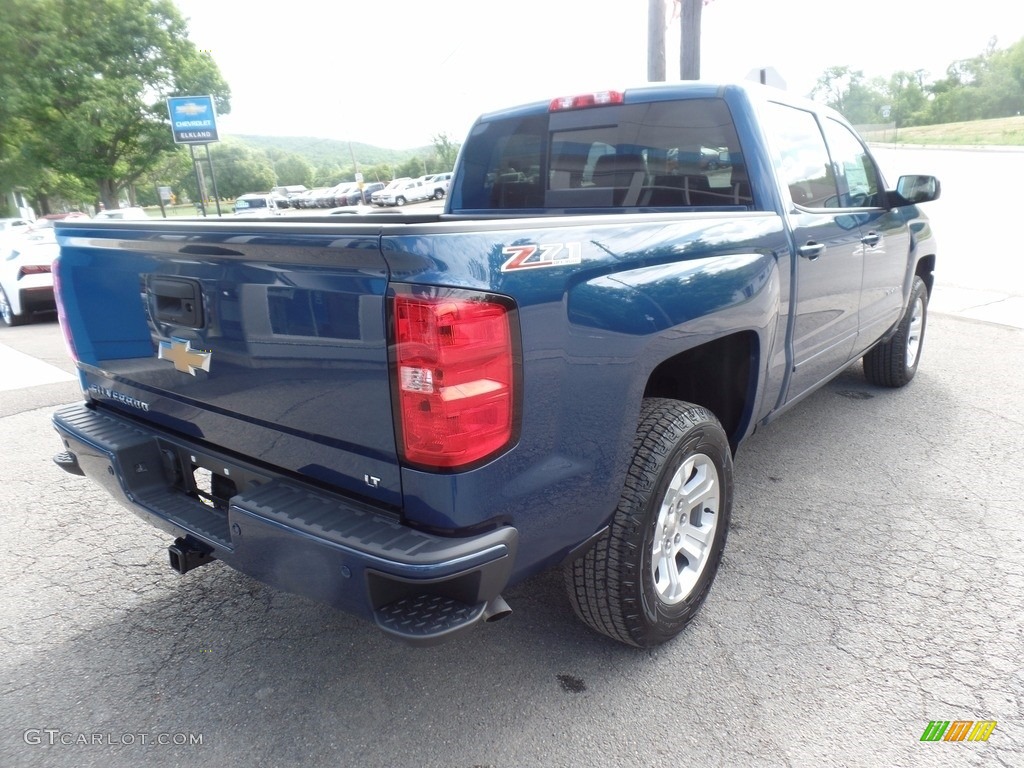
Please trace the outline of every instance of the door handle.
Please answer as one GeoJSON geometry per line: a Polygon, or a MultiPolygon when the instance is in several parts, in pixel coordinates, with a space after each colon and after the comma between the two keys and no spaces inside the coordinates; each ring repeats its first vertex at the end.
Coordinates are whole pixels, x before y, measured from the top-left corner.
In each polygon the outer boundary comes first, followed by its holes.
{"type": "Polygon", "coordinates": [[[861,242],[865,245],[872,247],[876,246],[881,240],[881,236],[876,232],[871,231],[867,234],[861,238],[861,242]]]}
{"type": "Polygon", "coordinates": [[[799,247],[798,250],[799,255],[811,261],[815,260],[818,258],[825,252],[826,248],[825,244],[815,242],[811,240],[804,245],[799,247]]]}

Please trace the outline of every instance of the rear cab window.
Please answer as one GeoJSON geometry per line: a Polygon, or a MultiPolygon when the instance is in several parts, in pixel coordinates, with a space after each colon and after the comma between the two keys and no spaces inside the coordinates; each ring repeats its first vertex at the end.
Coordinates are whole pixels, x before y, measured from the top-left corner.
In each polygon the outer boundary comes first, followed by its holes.
{"type": "Polygon", "coordinates": [[[537,115],[510,116],[479,123],[470,134],[462,153],[462,169],[452,194],[452,212],[538,211],[688,208],[753,208],[753,198],[733,120],[725,101],[717,97],[614,105],[537,115]]]}

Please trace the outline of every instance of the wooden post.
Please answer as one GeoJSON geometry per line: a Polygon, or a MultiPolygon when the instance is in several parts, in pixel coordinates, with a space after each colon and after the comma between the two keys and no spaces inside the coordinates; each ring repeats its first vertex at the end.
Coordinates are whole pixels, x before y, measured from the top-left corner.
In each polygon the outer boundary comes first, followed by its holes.
{"type": "Polygon", "coordinates": [[[666,80],[666,45],[665,12],[664,0],[648,0],[649,7],[648,40],[648,82],[662,82],[666,80]]]}
{"type": "Polygon", "coordinates": [[[682,0],[680,17],[681,29],[680,60],[680,79],[685,80],[696,80],[700,78],[700,31],[703,0],[682,0]]]}

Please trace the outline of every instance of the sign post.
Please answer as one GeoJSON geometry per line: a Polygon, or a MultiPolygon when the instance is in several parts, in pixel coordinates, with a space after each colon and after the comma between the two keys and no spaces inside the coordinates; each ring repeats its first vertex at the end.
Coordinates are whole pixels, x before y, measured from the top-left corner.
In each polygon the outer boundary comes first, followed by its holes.
{"type": "Polygon", "coordinates": [[[787,86],[785,81],[779,73],[774,67],[764,67],[751,70],[747,75],[746,79],[751,80],[783,90],[786,90],[787,86]]]}
{"type": "Polygon", "coordinates": [[[172,197],[172,191],[170,186],[158,186],[157,188],[158,198],[161,210],[162,217],[166,219],[167,215],[165,205],[171,201],[172,197]]]}
{"type": "Polygon", "coordinates": [[[169,97],[167,101],[174,143],[189,145],[200,198],[202,215],[206,216],[205,200],[206,194],[201,171],[194,152],[194,146],[198,144],[205,145],[207,159],[213,184],[218,216],[222,215],[217,190],[215,176],[208,144],[219,141],[213,97],[209,95],[203,96],[169,97]]]}

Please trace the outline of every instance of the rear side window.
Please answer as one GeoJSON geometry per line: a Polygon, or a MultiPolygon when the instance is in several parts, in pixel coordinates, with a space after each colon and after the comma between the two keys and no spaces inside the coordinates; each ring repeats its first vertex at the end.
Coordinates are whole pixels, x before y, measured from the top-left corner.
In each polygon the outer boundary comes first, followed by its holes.
{"type": "Polygon", "coordinates": [[[768,107],[765,117],[774,141],[774,162],[781,182],[788,187],[792,201],[799,206],[811,208],[838,207],[838,193],[834,169],[820,128],[815,117],[811,112],[772,102],[768,107]]]}
{"type": "Polygon", "coordinates": [[[462,151],[462,173],[452,194],[452,211],[546,210],[628,208],[751,207],[753,203],[743,157],[729,110],[721,99],[693,99],[651,103],[609,106],[535,116],[506,118],[477,125],[462,151]]]}

